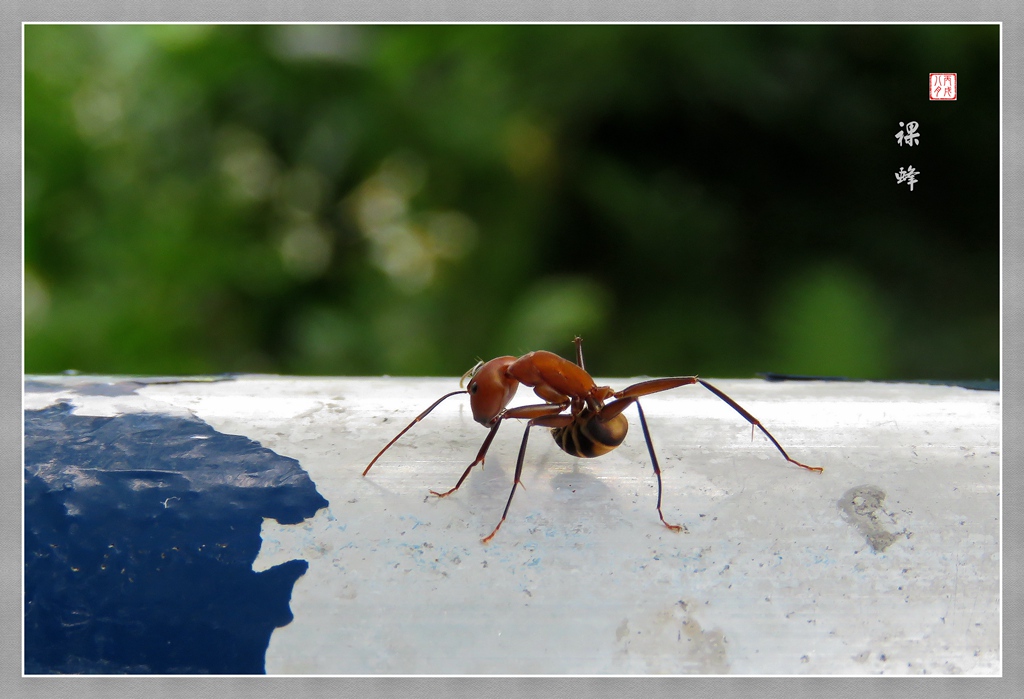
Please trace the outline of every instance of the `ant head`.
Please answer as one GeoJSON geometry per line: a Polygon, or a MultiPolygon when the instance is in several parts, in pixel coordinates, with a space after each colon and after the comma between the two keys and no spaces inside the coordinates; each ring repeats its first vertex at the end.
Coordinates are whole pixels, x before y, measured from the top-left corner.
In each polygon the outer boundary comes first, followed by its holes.
{"type": "Polygon", "coordinates": [[[470,377],[467,389],[470,396],[471,407],[475,421],[485,426],[491,426],[494,420],[515,395],[519,382],[505,374],[507,367],[515,361],[516,357],[506,356],[479,363],[462,378],[470,377]]]}

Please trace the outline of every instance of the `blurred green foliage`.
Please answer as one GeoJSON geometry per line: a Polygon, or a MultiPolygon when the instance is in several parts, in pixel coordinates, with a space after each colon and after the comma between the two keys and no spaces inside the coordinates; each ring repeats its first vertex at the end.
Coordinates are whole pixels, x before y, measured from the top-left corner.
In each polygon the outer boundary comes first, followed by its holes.
{"type": "Polygon", "coordinates": [[[598,375],[750,376],[759,370],[872,378],[998,378],[999,369],[999,34],[996,26],[714,26],[376,26],[30,25],[25,27],[25,366],[27,372],[380,374],[459,375],[479,359],[545,348],[572,357],[572,336],[584,336],[588,369],[598,375]],[[960,95],[956,103],[927,100],[928,72],[957,71],[960,95]],[[919,121],[920,146],[897,146],[898,122],[919,121]],[[895,181],[894,172],[911,164],[921,173],[913,191],[895,181]]]}

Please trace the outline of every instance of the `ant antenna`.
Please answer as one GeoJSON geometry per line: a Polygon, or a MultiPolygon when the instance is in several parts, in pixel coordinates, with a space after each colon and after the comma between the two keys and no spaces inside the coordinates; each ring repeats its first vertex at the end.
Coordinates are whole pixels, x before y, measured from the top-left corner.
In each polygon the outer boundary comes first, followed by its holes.
{"type": "Polygon", "coordinates": [[[459,383],[460,388],[464,388],[464,384],[467,378],[470,379],[473,377],[484,363],[483,360],[478,360],[476,364],[470,369],[465,373],[462,376],[459,383]]]}

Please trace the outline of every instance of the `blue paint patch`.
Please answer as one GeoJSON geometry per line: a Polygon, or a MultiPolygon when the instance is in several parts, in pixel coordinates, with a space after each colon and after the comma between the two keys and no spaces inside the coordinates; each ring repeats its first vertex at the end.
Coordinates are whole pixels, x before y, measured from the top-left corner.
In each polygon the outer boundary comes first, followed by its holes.
{"type": "Polygon", "coordinates": [[[402,521],[407,521],[411,520],[413,523],[412,529],[414,530],[424,523],[416,517],[412,515],[400,515],[399,518],[402,521]]]}
{"type": "Polygon", "coordinates": [[[957,387],[974,390],[989,391],[998,391],[1000,386],[999,381],[990,379],[978,380],[901,380],[876,381],[836,376],[799,375],[769,372],[758,372],[757,375],[770,382],[795,381],[849,382],[868,383],[883,383],[896,384],[900,383],[957,387]]]}
{"type": "Polygon", "coordinates": [[[99,381],[67,385],[27,378],[24,382],[24,391],[29,392],[56,392],[69,390],[80,395],[99,396],[119,396],[136,394],[138,389],[148,385],[191,383],[208,383],[235,380],[235,374],[219,374],[221,375],[190,378],[142,377],[103,382],[99,381]]]}
{"type": "Polygon", "coordinates": [[[62,390],[63,387],[59,385],[32,379],[26,379],[24,382],[24,391],[27,393],[32,393],[55,392],[62,390]]]}
{"type": "Polygon", "coordinates": [[[251,567],[259,551],[262,518],[269,517],[287,525],[300,522],[328,504],[296,460],[281,456],[244,437],[219,433],[199,419],[146,413],[106,417],[77,416],[67,403],[25,413],[25,674],[264,674],[265,652],[273,629],[291,622],[290,599],[294,582],[308,569],[307,561],[292,560],[257,574],[251,567]]]}

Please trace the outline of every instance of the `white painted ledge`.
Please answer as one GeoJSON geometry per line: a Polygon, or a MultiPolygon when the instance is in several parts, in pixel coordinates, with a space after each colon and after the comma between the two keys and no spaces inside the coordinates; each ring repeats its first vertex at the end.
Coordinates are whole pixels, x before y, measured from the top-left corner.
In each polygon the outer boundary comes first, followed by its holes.
{"type": "MultiPolygon", "coordinates": [[[[190,412],[222,432],[245,435],[282,455],[298,459],[330,506],[302,524],[287,526],[265,519],[256,571],[299,557],[310,567],[294,586],[292,623],[273,632],[265,663],[268,674],[912,674],[1000,674],[1000,393],[904,384],[808,383],[711,380],[761,420],[795,459],[826,468],[820,476],[792,466],[725,404],[698,386],[679,389],[642,400],[663,471],[665,517],[690,531],[678,535],[661,526],[655,508],[656,485],[635,411],[626,411],[633,427],[623,446],[603,458],[584,460],[569,457],[539,428],[531,437],[523,477],[505,525],[488,546],[479,541],[497,523],[509,491],[523,427],[510,421],[497,435],[485,464],[449,499],[430,497],[427,490],[453,487],[488,432],[472,421],[466,397],[452,397],[406,435],[363,478],[359,473],[384,444],[437,397],[457,387],[457,379],[247,377],[225,382],[153,384],[127,396],[66,395],[84,415],[130,411],[190,412]]],[[[61,396],[26,392],[26,409],[43,407],[61,396]]],[[[98,377],[59,377],[65,385],[98,377]]],[[[598,380],[620,389],[629,380],[598,380]]],[[[515,403],[535,402],[524,389],[515,403]]]]}

